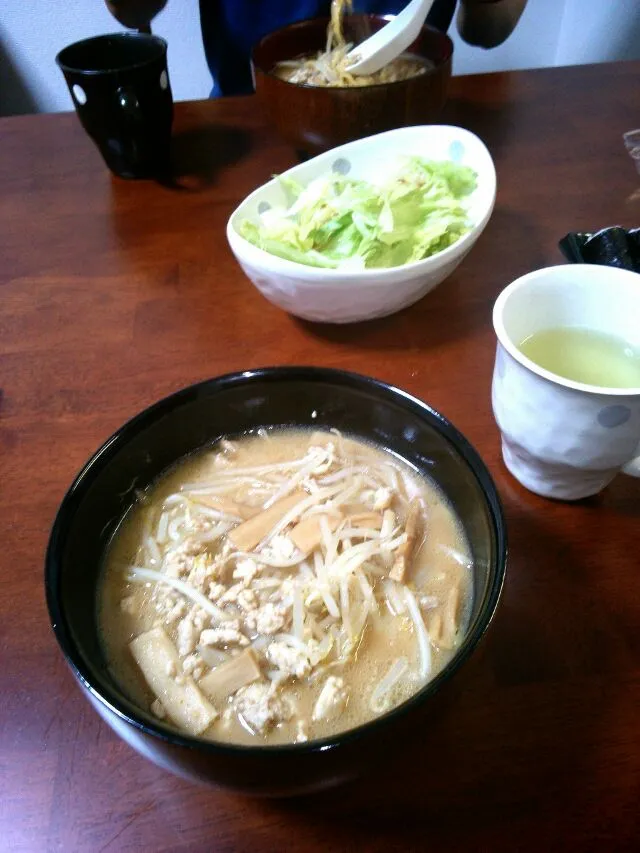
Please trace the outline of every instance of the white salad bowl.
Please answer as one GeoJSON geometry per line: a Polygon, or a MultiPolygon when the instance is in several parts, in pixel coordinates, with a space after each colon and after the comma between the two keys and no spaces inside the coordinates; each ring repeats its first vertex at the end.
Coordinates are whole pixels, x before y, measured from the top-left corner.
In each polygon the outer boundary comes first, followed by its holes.
{"type": "Polygon", "coordinates": [[[453,245],[423,260],[392,268],[363,270],[328,269],[309,266],[275,256],[249,242],[239,232],[240,224],[245,218],[258,224],[260,213],[272,206],[287,205],[285,191],[278,179],[273,179],[250,194],[236,209],[228,221],[227,236],[231,248],[242,269],[257,288],[269,301],[290,313],[307,320],[337,323],[356,322],[389,315],[416,302],[453,272],[470,250],[486,226],[494,206],[496,191],[496,172],[491,156],[481,139],[459,126],[426,125],[393,130],[340,146],[290,169],[282,175],[305,186],[315,179],[333,171],[376,184],[382,183],[393,175],[404,157],[417,156],[432,160],[448,160],[471,167],[477,173],[477,187],[465,200],[472,228],[453,245]]]}

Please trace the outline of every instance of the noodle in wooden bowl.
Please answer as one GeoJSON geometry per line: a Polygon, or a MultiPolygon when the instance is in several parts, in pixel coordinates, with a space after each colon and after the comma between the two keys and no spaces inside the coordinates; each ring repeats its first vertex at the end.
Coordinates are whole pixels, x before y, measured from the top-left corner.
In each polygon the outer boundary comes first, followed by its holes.
{"type": "Polygon", "coordinates": [[[405,52],[374,73],[359,75],[350,72],[351,52],[355,46],[345,38],[344,25],[346,15],[352,11],[352,0],[333,0],[331,7],[331,16],[327,31],[327,43],[324,49],[316,53],[278,62],[274,68],[274,73],[288,82],[308,86],[347,88],[376,85],[398,82],[423,74],[436,66],[433,61],[405,52]]]}
{"type": "Polygon", "coordinates": [[[343,59],[350,47],[361,42],[386,24],[387,17],[379,15],[348,15],[343,22],[343,40],[341,44],[326,43],[330,18],[317,18],[292,24],[265,36],[254,49],[252,58],[257,94],[270,120],[284,138],[300,152],[315,154],[346,142],[395,128],[437,121],[446,100],[454,45],[447,35],[425,26],[416,41],[402,57],[370,78],[357,78],[346,70],[343,59]]]}

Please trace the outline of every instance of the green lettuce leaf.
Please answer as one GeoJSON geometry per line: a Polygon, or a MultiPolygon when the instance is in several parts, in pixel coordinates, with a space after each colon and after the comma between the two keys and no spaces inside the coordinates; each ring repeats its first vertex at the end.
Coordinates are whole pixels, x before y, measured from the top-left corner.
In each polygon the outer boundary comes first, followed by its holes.
{"type": "Polygon", "coordinates": [[[471,229],[464,200],[476,189],[477,175],[471,168],[448,161],[432,161],[414,157],[407,159],[395,175],[381,186],[335,174],[318,178],[304,187],[289,178],[280,178],[287,201],[286,205],[271,208],[259,215],[257,223],[244,218],[237,229],[244,238],[273,255],[310,266],[342,269],[387,268],[414,262],[431,256],[453,244],[471,229]]]}

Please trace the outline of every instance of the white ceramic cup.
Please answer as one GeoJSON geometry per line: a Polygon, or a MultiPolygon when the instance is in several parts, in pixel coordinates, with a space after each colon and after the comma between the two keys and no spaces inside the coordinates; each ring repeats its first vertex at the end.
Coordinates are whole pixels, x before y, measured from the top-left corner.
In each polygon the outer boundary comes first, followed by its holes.
{"type": "Polygon", "coordinates": [[[580,499],[600,492],[621,470],[640,477],[640,388],[607,388],[579,383],[561,377],[539,366],[521,353],[517,347],[526,337],[540,330],[563,326],[581,326],[619,336],[640,349],[640,274],[599,265],[569,264],[534,271],[514,281],[502,291],[493,307],[493,322],[498,341],[492,387],[493,412],[502,435],[502,453],[507,468],[526,488],[543,496],[567,500],[580,499]]]}

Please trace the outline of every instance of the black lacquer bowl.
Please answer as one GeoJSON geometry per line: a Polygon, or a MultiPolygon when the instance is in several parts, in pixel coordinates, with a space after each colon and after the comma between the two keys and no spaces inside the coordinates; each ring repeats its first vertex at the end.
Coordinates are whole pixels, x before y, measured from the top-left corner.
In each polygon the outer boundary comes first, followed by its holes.
{"type": "Polygon", "coordinates": [[[413,736],[424,738],[425,721],[432,718],[443,697],[456,695],[449,685],[462,683],[465,665],[493,618],[506,571],[506,533],[497,491],[484,464],[469,443],[446,419],[420,401],[399,390],[366,377],[328,369],[285,367],[235,373],[189,387],[155,404],[124,425],[85,465],[62,502],[52,530],[46,558],[45,581],[48,607],[56,638],[78,681],[99,714],[125,741],[157,764],[183,776],[251,794],[286,795],[315,791],[378,768],[386,754],[411,745],[413,736]],[[106,666],[96,623],[96,587],[106,546],[138,489],[144,489],[175,461],[225,435],[237,435],[262,426],[303,426],[338,429],[388,447],[440,484],[463,522],[474,558],[474,602],[468,634],[450,664],[411,699],[379,719],[329,738],[296,745],[251,747],[223,745],[179,734],[136,706],[123,693],[106,666]]]}
{"type": "Polygon", "coordinates": [[[612,266],[640,273],[640,228],[632,229],[626,229],[620,226],[611,226],[594,233],[582,232],[571,232],[559,241],[559,247],[567,259],[573,263],[585,263],[612,266]]]}

